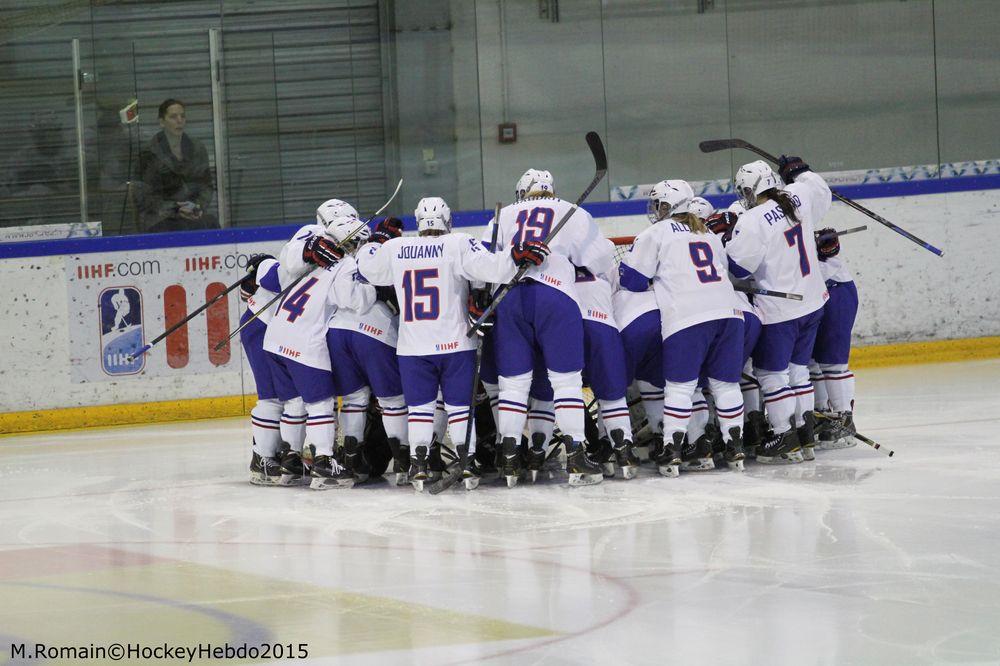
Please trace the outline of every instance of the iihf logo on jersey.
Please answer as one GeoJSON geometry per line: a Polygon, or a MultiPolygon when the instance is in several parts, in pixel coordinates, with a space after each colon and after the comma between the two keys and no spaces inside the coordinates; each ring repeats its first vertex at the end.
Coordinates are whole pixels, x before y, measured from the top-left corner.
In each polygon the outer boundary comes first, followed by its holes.
{"type": "Polygon", "coordinates": [[[103,371],[110,375],[124,375],[135,374],[141,371],[145,362],[145,354],[129,361],[131,355],[138,351],[144,345],[141,292],[135,287],[111,287],[102,291],[99,297],[100,329],[101,333],[101,363],[103,371]]]}

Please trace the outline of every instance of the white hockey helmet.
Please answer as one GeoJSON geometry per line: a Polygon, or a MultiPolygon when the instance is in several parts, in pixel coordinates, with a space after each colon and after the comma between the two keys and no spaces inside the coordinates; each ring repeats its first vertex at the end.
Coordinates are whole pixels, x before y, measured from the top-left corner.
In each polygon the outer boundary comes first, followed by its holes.
{"type": "Polygon", "coordinates": [[[647,215],[651,223],[655,223],[670,216],[688,212],[692,200],[694,196],[692,187],[685,180],[664,180],[654,185],[650,191],[649,200],[647,208],[647,215]]]}
{"type": "Polygon", "coordinates": [[[515,201],[520,201],[530,196],[540,195],[541,196],[554,196],[555,193],[552,175],[549,171],[545,170],[528,169],[521,177],[518,181],[515,188],[515,201]]]}
{"type": "Polygon", "coordinates": [[[355,208],[343,200],[335,199],[331,199],[322,203],[316,210],[316,223],[325,227],[329,227],[332,221],[339,217],[352,217],[357,220],[359,216],[355,208]]]}
{"type": "Polygon", "coordinates": [[[739,199],[748,210],[757,204],[757,196],[770,189],[777,189],[782,186],[778,177],[768,164],[761,159],[741,166],[734,179],[735,189],[739,199]]]}
{"type": "Polygon", "coordinates": [[[439,231],[445,233],[451,232],[451,211],[444,199],[439,197],[425,197],[419,201],[414,212],[417,225],[418,235],[428,231],[439,231]]]}
{"type": "Polygon", "coordinates": [[[355,249],[370,239],[371,231],[367,224],[356,217],[345,215],[334,217],[327,226],[326,235],[342,246],[348,251],[355,249]]]}
{"type": "Polygon", "coordinates": [[[711,203],[701,197],[694,197],[690,202],[687,210],[695,215],[695,216],[704,221],[713,214],[715,210],[711,203]]]}

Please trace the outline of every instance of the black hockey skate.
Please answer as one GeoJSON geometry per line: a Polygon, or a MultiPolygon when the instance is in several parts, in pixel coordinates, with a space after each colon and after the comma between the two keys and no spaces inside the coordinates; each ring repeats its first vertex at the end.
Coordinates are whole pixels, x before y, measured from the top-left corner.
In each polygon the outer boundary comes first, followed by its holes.
{"type": "Polygon", "coordinates": [[[682,469],[688,471],[705,471],[715,469],[712,453],[714,435],[711,428],[719,429],[709,422],[706,426],[705,432],[692,443],[690,441],[684,444],[681,451],[682,463],[682,469]]]}
{"type": "Polygon", "coordinates": [[[658,458],[662,455],[664,447],[664,438],[662,432],[656,432],[651,436],[648,451],[648,459],[655,465],[658,458]]]}
{"type": "Polygon", "coordinates": [[[724,443],[724,458],[726,463],[729,467],[740,471],[744,471],[744,463],[745,455],[742,442],[740,427],[733,427],[729,429],[730,440],[724,443]]]}
{"type": "Polygon", "coordinates": [[[256,451],[253,451],[249,469],[250,475],[250,483],[254,485],[263,485],[265,486],[278,485],[281,477],[281,469],[277,458],[272,458],[260,456],[256,451]]]}
{"type": "Polygon", "coordinates": [[[371,468],[365,456],[362,445],[355,437],[345,436],[343,448],[344,450],[344,465],[352,474],[355,480],[359,483],[365,482],[370,478],[371,468]]]}
{"type": "Polygon", "coordinates": [[[827,418],[822,418],[817,428],[817,439],[820,449],[835,449],[848,448],[858,445],[854,437],[856,430],[853,420],[853,415],[851,411],[846,411],[839,414],[835,413],[826,413],[822,415],[827,418]]]}
{"type": "Polygon", "coordinates": [[[303,459],[301,452],[295,451],[289,447],[284,452],[281,459],[281,477],[279,483],[284,486],[305,485],[310,484],[310,471],[303,459]]]}
{"type": "Polygon", "coordinates": [[[417,492],[423,492],[424,483],[430,479],[428,468],[428,448],[422,445],[414,448],[410,459],[408,480],[417,492]]]}
{"type": "Polygon", "coordinates": [[[610,478],[615,476],[614,450],[610,438],[606,435],[599,438],[595,443],[587,442],[587,456],[601,467],[603,475],[610,478]]]}
{"type": "Polygon", "coordinates": [[[524,458],[525,468],[527,472],[529,480],[533,483],[537,481],[544,468],[546,458],[545,445],[545,433],[533,433],[531,436],[531,444],[525,453],[524,458]]]}
{"type": "Polygon", "coordinates": [[[457,445],[456,449],[459,457],[460,473],[461,479],[466,490],[473,490],[477,488],[481,479],[481,475],[475,454],[469,456],[468,447],[464,443],[457,445]]]}
{"type": "Polygon", "coordinates": [[[351,472],[344,467],[332,456],[320,454],[315,456],[310,472],[311,479],[310,488],[314,490],[349,488],[353,486],[355,481],[351,472]]]}
{"type": "Polygon", "coordinates": [[[398,438],[392,437],[387,440],[393,456],[393,465],[394,481],[396,486],[402,486],[409,483],[410,453],[410,449],[408,445],[402,445],[398,438]]]}
{"type": "Polygon", "coordinates": [[[727,462],[725,458],[725,444],[721,429],[717,423],[713,422],[709,422],[706,426],[706,433],[711,436],[712,457],[715,469],[722,469],[727,466],[727,462]]]}
{"type": "Polygon", "coordinates": [[[757,461],[764,464],[788,464],[801,463],[803,458],[793,417],[791,421],[791,427],[788,431],[779,434],[771,433],[757,448],[757,461]]]}
{"type": "Polygon", "coordinates": [[[566,463],[566,471],[569,476],[568,482],[570,486],[579,486],[599,484],[603,481],[604,476],[601,466],[588,458],[583,444],[565,436],[564,441],[567,456],[566,463]]]}
{"type": "Polygon", "coordinates": [[[633,449],[633,443],[630,439],[626,439],[623,430],[619,429],[615,429],[610,432],[611,439],[614,443],[613,448],[615,459],[615,463],[622,479],[628,480],[634,478],[637,474],[639,467],[639,460],[633,449]]]}
{"type": "Polygon", "coordinates": [[[744,433],[744,451],[747,458],[751,458],[755,457],[758,447],[767,436],[769,430],[769,426],[763,412],[759,411],[747,412],[744,433]]]}
{"type": "Polygon", "coordinates": [[[442,457],[442,446],[438,441],[433,441],[430,447],[428,457],[428,470],[429,480],[433,482],[439,481],[443,476],[447,470],[447,466],[442,457]]]}
{"type": "Polygon", "coordinates": [[[679,476],[680,468],[682,461],[682,450],[685,445],[685,434],[681,432],[674,432],[672,435],[672,440],[670,445],[664,445],[660,451],[658,456],[654,461],[660,474],[669,477],[675,477],[679,476]]]}
{"type": "Polygon", "coordinates": [[[522,467],[522,458],[521,447],[515,438],[505,437],[502,441],[500,449],[502,461],[501,470],[501,474],[505,477],[508,488],[512,488],[517,485],[520,475],[522,467]]]}
{"type": "Polygon", "coordinates": [[[812,411],[807,411],[804,415],[804,425],[800,426],[796,429],[802,454],[803,460],[808,461],[816,460],[814,451],[816,442],[814,434],[815,422],[815,417],[812,411]]]}

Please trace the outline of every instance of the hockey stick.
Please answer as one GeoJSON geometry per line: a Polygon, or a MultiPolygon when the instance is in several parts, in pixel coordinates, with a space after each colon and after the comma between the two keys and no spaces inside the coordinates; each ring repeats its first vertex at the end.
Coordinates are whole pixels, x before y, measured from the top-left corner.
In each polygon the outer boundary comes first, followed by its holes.
{"type": "MultiPolygon", "coordinates": [[[[943,251],[917,237],[879,215],[837,192],[831,188],[831,192],[834,197],[849,206],[862,213],[938,256],[943,256],[943,251]]],[[[774,163],[778,164],[778,158],[741,139],[720,139],[703,141],[698,145],[702,152],[707,153],[729,149],[740,148],[753,152],[774,163]]]]}
{"type": "MultiPolygon", "coordinates": [[[[318,269],[308,271],[299,277],[262,307],[254,313],[225,339],[216,344],[214,350],[218,351],[247,326],[275,303],[282,299],[297,285],[306,277],[316,273],[318,269]]],[[[374,213],[338,244],[336,248],[341,248],[383,211],[389,206],[400,190],[403,180],[400,179],[391,197],[374,213]]]]}
{"type": "Polygon", "coordinates": [[[867,230],[869,226],[865,225],[852,228],[842,231],[837,231],[836,233],[838,237],[858,232],[867,230]]]}
{"type": "Polygon", "coordinates": [[[781,298],[798,301],[804,300],[801,294],[789,293],[769,290],[753,286],[743,282],[734,282],[732,287],[736,290],[744,293],[781,298]]]}
{"type": "Polygon", "coordinates": [[[197,315],[206,310],[242,284],[246,276],[231,285],[181,320],[175,324],[134,353],[128,356],[128,361],[131,362],[135,359],[142,356],[158,343],[183,326],[197,315]]]}
{"type": "MultiPolygon", "coordinates": [[[[475,453],[475,449],[471,447],[472,441],[472,433],[474,429],[474,419],[483,351],[485,332],[477,338],[472,388],[464,443],[457,447],[460,463],[460,474],[464,474],[468,463],[468,456],[475,453]]],[[[499,217],[503,202],[498,201],[495,207],[490,252],[495,254],[497,242],[499,223],[499,217]]],[[[487,289],[492,289],[492,285],[487,285],[487,289]]]]}
{"type": "MultiPolygon", "coordinates": [[[[572,206],[552,229],[544,240],[547,245],[552,240],[604,177],[607,171],[607,156],[601,139],[597,132],[592,131],[587,133],[586,140],[591,151],[595,162],[595,176],[589,185],[572,206]]],[[[524,275],[530,267],[526,266],[519,269],[512,280],[502,285],[493,295],[492,301],[480,317],[472,326],[467,333],[467,337],[474,335],[481,327],[483,323],[492,313],[510,290],[524,275]]]]}
{"type": "MultiPolygon", "coordinates": [[[[876,450],[880,450],[882,446],[873,440],[859,433],[855,432],[852,436],[857,439],[867,444],[876,450]]],[[[815,411],[813,413],[816,417],[824,420],[836,422],[837,420],[821,412],[815,411]]],[[[891,458],[894,454],[894,450],[887,449],[887,455],[891,458]]]]}

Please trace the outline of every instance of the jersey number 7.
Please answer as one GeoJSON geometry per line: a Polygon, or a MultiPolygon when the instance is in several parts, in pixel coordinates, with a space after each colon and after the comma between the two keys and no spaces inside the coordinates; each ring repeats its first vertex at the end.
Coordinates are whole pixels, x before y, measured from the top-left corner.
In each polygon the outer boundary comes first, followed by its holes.
{"type": "Polygon", "coordinates": [[[799,257],[800,268],[802,276],[810,275],[811,269],[807,253],[805,248],[802,227],[799,223],[783,232],[789,247],[793,247],[797,246],[799,257]]]}
{"type": "Polygon", "coordinates": [[[432,269],[420,269],[408,270],[404,272],[402,282],[404,293],[404,300],[403,309],[404,321],[410,322],[414,321],[437,320],[440,314],[440,300],[438,287],[427,282],[439,278],[438,268],[432,269]]]}

